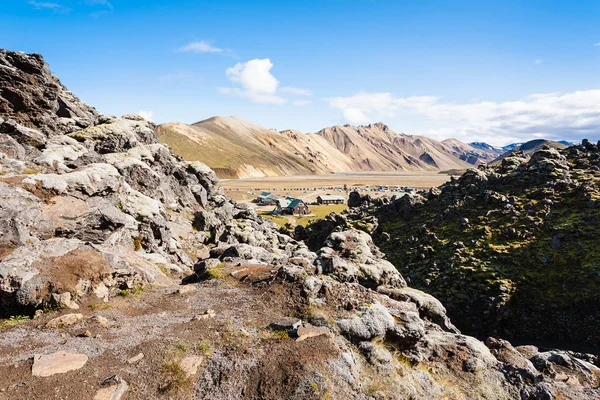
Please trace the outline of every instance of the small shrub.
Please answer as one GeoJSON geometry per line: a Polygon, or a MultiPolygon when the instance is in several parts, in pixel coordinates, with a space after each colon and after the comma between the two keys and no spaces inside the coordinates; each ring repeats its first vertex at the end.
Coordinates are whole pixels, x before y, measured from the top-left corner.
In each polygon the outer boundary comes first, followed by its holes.
{"type": "Polygon", "coordinates": [[[278,339],[281,340],[288,339],[289,337],[288,331],[286,330],[274,330],[272,333],[273,337],[278,339]]]}
{"type": "Polygon", "coordinates": [[[165,362],[161,368],[161,378],[162,382],[159,386],[159,390],[164,393],[170,394],[172,395],[181,392],[190,382],[186,373],[182,368],[178,360],[170,360],[165,362]]]}
{"type": "Polygon", "coordinates": [[[212,347],[209,341],[204,339],[205,340],[201,340],[195,347],[195,350],[199,351],[199,352],[207,358],[211,356],[212,352],[212,347]]]}
{"type": "Polygon", "coordinates": [[[179,350],[186,352],[188,350],[188,346],[184,343],[180,342],[176,342],[174,346],[179,350]]]}
{"type": "Polygon", "coordinates": [[[130,289],[130,292],[135,295],[141,295],[144,291],[145,290],[144,287],[140,286],[137,286],[132,289],[130,289]]]}
{"type": "Polygon", "coordinates": [[[137,251],[141,250],[142,246],[141,243],[142,239],[141,235],[138,235],[138,236],[134,238],[134,250],[137,251]]]}

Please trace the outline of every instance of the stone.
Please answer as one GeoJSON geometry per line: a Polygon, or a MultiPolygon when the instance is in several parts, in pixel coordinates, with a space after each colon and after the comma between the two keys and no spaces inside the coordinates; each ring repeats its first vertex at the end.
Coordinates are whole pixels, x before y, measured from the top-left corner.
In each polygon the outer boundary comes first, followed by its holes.
{"type": "Polygon", "coordinates": [[[391,263],[383,259],[383,255],[374,244],[370,235],[365,232],[352,229],[351,230],[331,233],[325,242],[326,247],[322,248],[318,253],[323,272],[334,276],[343,281],[358,282],[364,286],[374,289],[381,285],[398,288],[406,287],[406,283],[403,277],[391,263]]]}
{"type": "Polygon", "coordinates": [[[296,340],[297,342],[305,340],[309,338],[330,334],[330,330],[325,327],[317,327],[310,324],[303,324],[297,328],[297,336],[296,340]]]}
{"type": "Polygon", "coordinates": [[[103,385],[109,385],[108,387],[102,388],[97,391],[93,399],[94,400],[119,400],[123,398],[129,387],[126,381],[121,378],[117,375],[104,379],[103,385]]]}
{"type": "Polygon", "coordinates": [[[144,354],[142,353],[140,353],[135,356],[128,359],[127,362],[129,364],[134,364],[140,361],[144,358],[144,354]]]}
{"type": "Polygon", "coordinates": [[[0,132],[9,136],[15,140],[20,144],[35,147],[39,147],[43,146],[46,142],[46,138],[43,134],[38,131],[34,129],[28,128],[24,126],[17,123],[16,121],[10,119],[5,121],[0,124],[0,132]]]}
{"type": "Polygon", "coordinates": [[[385,294],[396,300],[405,301],[409,301],[413,303],[417,306],[421,318],[430,320],[438,325],[446,331],[457,333],[460,333],[458,329],[452,324],[446,313],[446,310],[442,303],[434,297],[428,294],[418,290],[406,287],[407,288],[392,289],[381,287],[378,288],[378,292],[385,294]]]}
{"type": "Polygon", "coordinates": [[[185,372],[188,377],[192,377],[198,373],[198,369],[204,360],[203,356],[192,355],[185,357],[179,362],[182,370],[185,372]]]}
{"type": "Polygon", "coordinates": [[[192,321],[203,320],[213,318],[216,316],[216,312],[215,311],[211,309],[207,309],[204,313],[200,314],[197,315],[193,317],[192,321]]]}
{"type": "Polygon", "coordinates": [[[70,292],[65,292],[60,294],[54,293],[51,295],[52,301],[55,305],[61,308],[65,308],[74,309],[76,310],[79,309],[79,305],[73,301],[72,301],[70,292]]]}
{"type": "Polygon", "coordinates": [[[297,329],[301,326],[302,320],[295,318],[288,317],[284,317],[269,324],[269,328],[273,330],[282,331],[289,331],[297,329]]]}
{"type": "Polygon", "coordinates": [[[360,317],[356,317],[352,319],[344,319],[336,322],[341,331],[348,335],[351,338],[358,341],[370,340],[374,338],[383,339],[388,331],[394,328],[395,324],[394,318],[385,307],[379,304],[374,304],[369,307],[365,307],[361,309],[362,313],[360,317]]]}
{"type": "Polygon", "coordinates": [[[59,317],[53,319],[46,323],[46,328],[59,328],[68,327],[76,324],[83,320],[83,314],[79,313],[74,314],[66,314],[59,317]]]}
{"type": "Polygon", "coordinates": [[[108,319],[104,317],[99,315],[95,315],[90,318],[90,320],[99,324],[104,327],[107,327],[109,323],[109,321],[108,319]]]}
{"type": "Polygon", "coordinates": [[[37,354],[34,356],[34,360],[32,368],[32,376],[46,377],[58,374],[64,373],[82,368],[88,360],[88,356],[84,354],[74,354],[63,351],[58,351],[58,352],[46,355],[37,354]]]}
{"type": "Polygon", "coordinates": [[[189,285],[184,285],[176,290],[176,293],[180,295],[184,295],[193,293],[197,292],[197,288],[195,286],[189,285]]]}

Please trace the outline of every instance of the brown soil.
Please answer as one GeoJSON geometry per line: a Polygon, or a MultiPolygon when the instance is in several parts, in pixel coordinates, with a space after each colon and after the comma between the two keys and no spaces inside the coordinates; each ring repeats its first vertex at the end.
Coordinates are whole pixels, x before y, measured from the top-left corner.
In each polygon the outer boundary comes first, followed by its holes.
{"type": "Polygon", "coordinates": [[[51,257],[44,260],[47,266],[39,267],[39,270],[47,271],[47,275],[53,279],[50,279],[60,285],[57,288],[59,293],[62,290],[73,291],[80,279],[94,281],[106,276],[110,273],[109,265],[106,259],[97,251],[84,249],[77,249],[59,257],[51,257]]]}
{"type": "Polygon", "coordinates": [[[19,176],[3,178],[0,178],[0,182],[11,184],[19,187],[31,193],[43,201],[47,203],[51,202],[53,198],[57,196],[56,192],[52,190],[44,189],[41,184],[42,183],[38,181],[36,185],[28,184],[23,184],[23,180],[27,177],[26,176],[19,176]]]}
{"type": "Polygon", "coordinates": [[[0,246],[0,261],[7,256],[12,253],[15,249],[15,247],[0,246]]]}
{"type": "MultiPolygon", "coordinates": [[[[117,374],[129,383],[126,399],[189,399],[197,389],[205,367],[213,359],[259,359],[261,369],[247,379],[251,393],[263,393],[262,399],[273,398],[278,389],[280,394],[293,389],[294,371],[302,359],[309,360],[304,368],[315,368],[334,352],[326,337],[309,339],[303,342],[273,337],[268,325],[274,321],[296,314],[301,307],[299,294],[288,283],[242,282],[228,276],[221,279],[194,284],[199,290],[188,294],[175,294],[177,287],[149,289],[126,297],[116,296],[106,305],[93,300],[76,311],[68,310],[45,314],[39,320],[31,320],[0,328],[0,399],[34,399],[61,398],[67,400],[79,400],[92,399],[104,378],[117,374]],[[90,358],[82,369],[45,378],[31,377],[32,354],[48,354],[59,350],[87,354],[90,358]],[[171,391],[160,391],[166,379],[163,365],[189,355],[199,355],[206,359],[197,376],[171,391]],[[85,317],[84,322],[68,328],[48,329],[43,326],[51,319],[71,312],[82,312],[85,317]],[[108,328],[88,319],[93,315],[100,315],[110,320],[108,328]],[[195,320],[194,316],[203,314],[208,309],[214,309],[217,315],[213,318],[195,320]],[[142,352],[145,358],[134,364],[128,364],[127,360],[142,352]],[[285,365],[291,354],[295,354],[293,358],[295,367],[285,365]],[[266,380],[276,371],[277,378],[267,385],[266,380]],[[87,330],[93,337],[78,336],[87,330]]],[[[105,265],[93,250],[79,250],[47,261],[55,263],[55,273],[65,274],[59,279],[74,282],[80,277],[88,277],[81,271],[105,265]]]]}

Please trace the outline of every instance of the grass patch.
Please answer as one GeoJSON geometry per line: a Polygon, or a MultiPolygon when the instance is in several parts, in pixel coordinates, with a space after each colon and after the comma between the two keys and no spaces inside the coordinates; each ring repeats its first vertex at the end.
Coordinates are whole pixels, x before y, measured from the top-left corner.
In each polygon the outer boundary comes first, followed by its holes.
{"type": "Polygon", "coordinates": [[[108,303],[93,303],[95,304],[90,304],[89,306],[92,311],[96,311],[105,310],[111,307],[112,306],[108,303]]]}
{"type": "Polygon", "coordinates": [[[269,212],[264,211],[260,211],[258,214],[262,216],[265,220],[266,219],[270,220],[279,226],[280,228],[285,226],[286,224],[290,222],[289,218],[283,216],[270,214],[269,212]]]}
{"type": "Polygon", "coordinates": [[[127,297],[131,295],[135,295],[139,296],[143,293],[145,289],[141,286],[136,286],[136,287],[129,289],[125,289],[117,291],[117,295],[123,297],[127,297]]]}
{"type": "Polygon", "coordinates": [[[270,219],[281,228],[282,228],[293,221],[298,225],[307,226],[310,222],[322,219],[331,213],[334,212],[340,213],[348,208],[346,204],[331,204],[327,205],[317,205],[309,206],[309,211],[312,215],[306,216],[274,215],[264,211],[260,211],[259,214],[265,219],[270,219]]]}
{"type": "Polygon", "coordinates": [[[25,315],[15,315],[17,316],[12,316],[8,319],[4,321],[0,322],[0,327],[15,326],[30,319],[30,317],[25,315]]]}
{"type": "Polygon", "coordinates": [[[161,376],[161,382],[159,386],[159,391],[167,394],[174,395],[179,393],[189,386],[190,381],[186,373],[181,366],[179,360],[173,358],[172,360],[166,361],[161,368],[160,372],[161,376]]]}
{"type": "Polygon", "coordinates": [[[211,280],[214,279],[222,279],[225,277],[225,273],[223,271],[224,267],[224,263],[219,264],[213,268],[207,270],[206,273],[207,279],[211,280]]]}

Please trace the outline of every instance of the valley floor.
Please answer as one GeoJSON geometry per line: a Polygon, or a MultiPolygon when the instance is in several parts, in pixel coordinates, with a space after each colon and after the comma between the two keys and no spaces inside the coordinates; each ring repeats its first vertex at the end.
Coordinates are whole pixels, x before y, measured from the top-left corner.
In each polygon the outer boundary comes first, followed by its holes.
{"type": "MultiPolygon", "coordinates": [[[[325,175],[309,175],[287,176],[240,179],[230,180],[221,180],[220,185],[230,197],[237,201],[244,202],[250,202],[258,196],[261,191],[269,191],[280,197],[291,196],[300,198],[307,202],[314,202],[319,195],[328,194],[340,194],[332,188],[347,186],[350,190],[353,186],[364,187],[368,185],[372,187],[381,185],[393,188],[400,186],[411,187],[417,189],[427,189],[441,185],[450,179],[449,175],[436,173],[402,172],[373,172],[369,173],[344,173],[325,175]]],[[[383,194],[392,195],[393,192],[370,191],[370,195],[376,197],[383,194]]]]}

